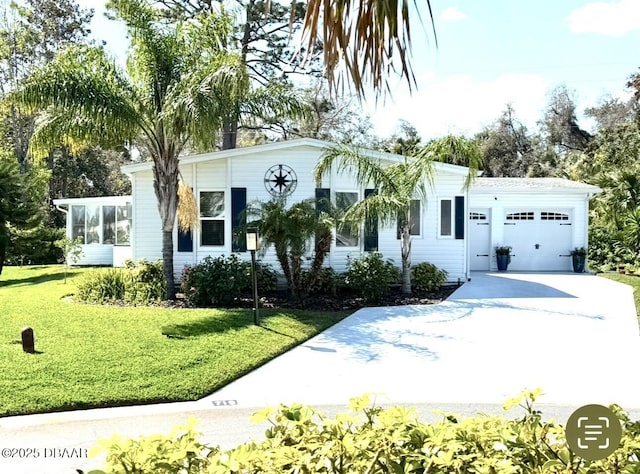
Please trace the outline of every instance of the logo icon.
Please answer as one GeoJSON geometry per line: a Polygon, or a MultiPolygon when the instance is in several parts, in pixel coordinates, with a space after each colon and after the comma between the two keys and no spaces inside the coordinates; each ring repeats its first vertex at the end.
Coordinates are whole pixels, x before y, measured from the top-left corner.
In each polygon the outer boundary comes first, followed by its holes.
{"type": "Polygon", "coordinates": [[[569,448],[576,454],[587,460],[592,461],[606,458],[618,448],[622,435],[622,428],[620,422],[613,411],[603,405],[592,404],[580,407],[572,413],[566,425],[566,438],[569,448]]]}
{"type": "Polygon", "coordinates": [[[286,165],[280,164],[273,166],[267,170],[264,180],[265,186],[268,192],[275,197],[285,197],[291,194],[296,189],[297,183],[297,177],[292,168],[286,165]]]}

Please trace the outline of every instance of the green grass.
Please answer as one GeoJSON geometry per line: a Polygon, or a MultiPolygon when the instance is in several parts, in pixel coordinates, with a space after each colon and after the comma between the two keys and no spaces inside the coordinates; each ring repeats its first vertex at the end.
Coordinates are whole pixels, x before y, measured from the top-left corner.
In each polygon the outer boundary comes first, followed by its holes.
{"type": "Polygon", "coordinates": [[[622,283],[626,284],[632,287],[634,291],[633,292],[637,315],[639,324],[640,324],[640,278],[636,276],[627,275],[615,273],[604,273],[597,275],[599,276],[622,283]]]}
{"type": "Polygon", "coordinates": [[[75,292],[74,280],[89,269],[70,270],[67,284],[63,283],[63,268],[59,266],[39,267],[4,267],[0,281],[0,416],[151,402],[197,400],[343,319],[348,313],[329,313],[294,310],[263,310],[261,327],[254,326],[252,310],[175,309],[144,307],[117,307],[95,306],[73,303],[68,297],[75,292]],[[33,327],[37,354],[23,353],[20,332],[26,326],[33,327]]]}

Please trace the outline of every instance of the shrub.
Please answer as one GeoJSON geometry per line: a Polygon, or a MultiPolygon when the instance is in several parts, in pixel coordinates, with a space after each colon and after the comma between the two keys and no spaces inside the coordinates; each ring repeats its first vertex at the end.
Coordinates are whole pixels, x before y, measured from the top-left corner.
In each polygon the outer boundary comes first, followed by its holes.
{"type": "Polygon", "coordinates": [[[76,297],[80,302],[102,304],[124,300],[126,282],[125,274],[121,268],[109,268],[107,269],[99,269],[85,273],[76,284],[77,288],[76,297]]]}
{"type": "Polygon", "coordinates": [[[305,291],[308,295],[330,295],[335,294],[337,286],[337,281],[338,277],[336,273],[332,268],[328,267],[329,268],[321,268],[317,273],[314,280],[310,282],[310,273],[304,270],[302,280],[305,291]]]}
{"type": "Polygon", "coordinates": [[[190,306],[202,307],[221,306],[228,306],[235,302],[252,284],[249,264],[240,261],[236,255],[232,254],[227,259],[223,256],[214,258],[209,256],[202,260],[198,265],[186,269],[183,275],[181,286],[187,302],[190,306]]]}
{"type": "MultiPolygon", "coordinates": [[[[273,269],[271,265],[257,262],[256,264],[257,276],[257,283],[259,295],[263,295],[275,292],[277,288],[278,277],[277,272],[273,269]]],[[[250,272],[250,263],[246,263],[250,272]]]]}
{"type": "Polygon", "coordinates": [[[400,273],[390,260],[384,261],[381,253],[373,252],[353,260],[349,258],[347,264],[347,270],[344,275],[344,279],[346,286],[365,298],[372,301],[378,301],[390,290],[390,286],[398,282],[400,273]]]}
{"type": "Polygon", "coordinates": [[[311,408],[300,405],[281,406],[276,412],[266,409],[254,414],[254,421],[271,421],[264,441],[247,443],[227,451],[201,444],[192,424],[169,436],[155,436],[132,440],[113,439],[99,444],[99,451],[107,450],[107,470],[90,472],[129,473],[155,472],[176,473],[260,473],[271,474],[290,472],[399,473],[566,473],[640,473],[640,423],[630,421],[628,415],[615,405],[610,407],[617,415],[623,428],[623,435],[619,448],[607,458],[590,462],[568,451],[564,427],[552,421],[543,421],[541,412],[532,407],[540,390],[523,393],[505,404],[506,410],[518,405],[526,411],[523,417],[514,419],[483,415],[464,419],[454,414],[444,414],[440,422],[426,424],[419,421],[413,410],[402,407],[383,408],[374,406],[366,396],[350,401],[351,412],[329,419],[311,408]]]}
{"type": "Polygon", "coordinates": [[[166,294],[166,284],[163,273],[162,262],[150,263],[142,259],[137,264],[127,260],[125,268],[119,268],[99,269],[86,273],[78,283],[76,297],[80,302],[103,304],[119,301],[134,305],[147,305],[162,302],[166,294]]]}
{"type": "Polygon", "coordinates": [[[447,272],[430,263],[425,262],[412,266],[412,272],[411,281],[413,290],[421,292],[431,292],[439,290],[442,285],[447,281],[447,272]]]}
{"type": "Polygon", "coordinates": [[[136,305],[147,305],[160,302],[166,297],[166,281],[164,277],[162,260],[151,263],[143,259],[135,263],[128,260],[125,263],[126,267],[125,288],[124,301],[129,304],[136,305]]]}

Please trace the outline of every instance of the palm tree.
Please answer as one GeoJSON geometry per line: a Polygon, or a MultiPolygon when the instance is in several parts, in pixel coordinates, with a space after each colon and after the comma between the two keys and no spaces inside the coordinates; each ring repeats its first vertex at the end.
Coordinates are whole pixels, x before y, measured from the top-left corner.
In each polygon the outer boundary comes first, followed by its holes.
{"type": "MultiPolygon", "coordinates": [[[[334,87],[340,85],[340,75],[334,75],[338,65],[343,64],[359,97],[364,96],[366,80],[370,80],[375,91],[379,93],[384,88],[390,92],[388,81],[389,73],[399,71],[401,76],[406,79],[411,90],[416,84],[409,56],[411,44],[409,7],[411,2],[407,0],[307,0],[307,9],[304,21],[303,34],[310,52],[319,40],[323,47],[326,74],[330,85],[334,87]]],[[[420,17],[420,11],[428,11],[436,45],[437,41],[433,13],[430,0],[412,0],[416,10],[415,14],[420,17]]]]}
{"type": "Polygon", "coordinates": [[[469,170],[465,184],[465,188],[469,187],[477,172],[481,159],[480,153],[474,142],[460,137],[449,136],[431,142],[424,148],[414,152],[414,156],[404,156],[402,161],[391,163],[373,160],[361,154],[353,147],[341,145],[327,151],[314,170],[314,177],[317,182],[336,165],[336,171],[351,174],[362,187],[372,187],[376,189],[375,193],[349,207],[344,214],[340,225],[358,226],[371,223],[375,219],[383,225],[398,225],[400,236],[402,264],[402,293],[411,294],[411,202],[417,198],[422,201],[426,200],[429,187],[433,185],[434,169],[434,161],[445,161],[447,156],[465,157],[469,170]]]}
{"type": "Polygon", "coordinates": [[[229,105],[236,103],[250,92],[250,83],[239,53],[229,51],[224,47],[232,25],[226,16],[211,14],[200,16],[197,20],[169,26],[159,21],[162,15],[145,0],[112,0],[110,4],[117,16],[126,23],[132,42],[127,65],[128,75],[119,70],[102,49],[83,46],[74,47],[57,56],[54,61],[29,77],[14,99],[23,104],[46,112],[46,120],[41,121],[32,143],[33,151],[44,151],[62,141],[98,142],[104,146],[115,146],[135,142],[153,161],[154,190],[157,198],[162,228],[162,252],[164,272],[167,283],[167,299],[175,298],[173,267],[173,232],[177,209],[179,176],[178,157],[187,144],[203,151],[214,149],[229,105]]]}
{"type": "Polygon", "coordinates": [[[324,260],[329,252],[332,240],[332,229],[335,223],[329,212],[319,210],[328,203],[317,203],[315,206],[313,201],[302,201],[288,207],[283,199],[276,199],[270,201],[253,203],[248,206],[246,214],[256,219],[248,226],[256,226],[259,230],[261,238],[268,246],[273,245],[277,259],[281,267],[291,294],[302,302],[306,293],[306,289],[312,286],[320,273],[324,260]],[[313,245],[313,257],[307,275],[303,274],[303,260],[305,255],[310,248],[314,236],[316,241],[313,245]]]}

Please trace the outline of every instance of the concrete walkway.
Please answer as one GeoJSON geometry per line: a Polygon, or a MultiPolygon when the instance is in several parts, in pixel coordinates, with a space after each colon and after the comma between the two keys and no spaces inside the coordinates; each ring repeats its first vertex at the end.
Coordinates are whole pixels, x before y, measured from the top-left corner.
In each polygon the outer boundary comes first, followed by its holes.
{"type": "Polygon", "coordinates": [[[632,414],[633,419],[640,417],[640,378],[636,377],[640,356],[640,338],[631,288],[603,278],[572,274],[476,274],[441,305],[362,309],[319,335],[206,398],[193,402],[90,410],[0,418],[0,448],[38,450],[39,458],[0,457],[0,472],[25,473],[73,473],[78,466],[84,469],[101,464],[86,459],[86,450],[115,433],[131,437],[154,433],[169,433],[175,424],[184,424],[190,414],[202,420],[203,442],[228,448],[264,432],[264,427],[250,426],[248,419],[254,408],[292,402],[345,407],[349,398],[376,391],[379,404],[401,403],[415,405],[427,413],[436,408],[463,414],[499,412],[503,402],[526,388],[542,387],[545,394],[539,401],[544,413],[557,413],[561,422],[578,406],[589,403],[618,403],[632,414]],[[66,452],[51,450],[62,447],[66,452]]]}
{"type": "Polygon", "coordinates": [[[390,403],[433,402],[501,403],[526,388],[542,387],[545,393],[544,402],[562,404],[617,403],[625,407],[640,407],[640,379],[634,375],[640,362],[640,339],[631,287],[602,278],[583,274],[478,273],[441,305],[374,308],[363,309],[316,337],[208,397],[210,401],[232,400],[240,406],[262,406],[296,401],[313,404],[336,404],[370,391],[381,393],[390,403]]]}

